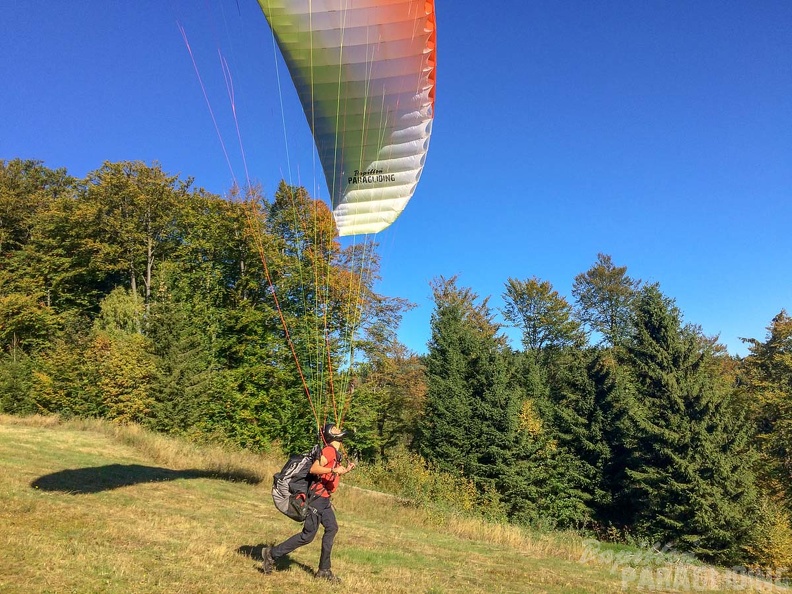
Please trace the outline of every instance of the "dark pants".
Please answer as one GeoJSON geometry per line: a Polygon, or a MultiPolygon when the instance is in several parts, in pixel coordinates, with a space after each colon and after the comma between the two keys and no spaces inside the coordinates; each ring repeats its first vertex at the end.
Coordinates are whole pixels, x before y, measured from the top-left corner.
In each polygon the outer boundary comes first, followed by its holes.
{"type": "Polygon", "coordinates": [[[290,553],[296,549],[313,541],[321,524],[324,528],[319,566],[319,570],[329,570],[331,566],[331,554],[333,544],[338,528],[334,512],[331,506],[329,498],[320,497],[312,502],[310,511],[304,523],[302,532],[296,534],[277,546],[273,547],[270,552],[274,560],[290,553]]]}

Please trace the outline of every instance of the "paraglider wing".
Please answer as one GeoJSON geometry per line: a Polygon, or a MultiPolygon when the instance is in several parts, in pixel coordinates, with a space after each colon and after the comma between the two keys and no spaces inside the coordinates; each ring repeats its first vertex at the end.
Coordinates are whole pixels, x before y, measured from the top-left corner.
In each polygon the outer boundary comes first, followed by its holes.
{"type": "Polygon", "coordinates": [[[293,80],[313,134],[331,196],[336,225],[341,236],[378,232],[395,221],[411,197],[421,175],[429,143],[434,112],[436,50],[434,0],[258,0],[275,36],[293,80]]]}

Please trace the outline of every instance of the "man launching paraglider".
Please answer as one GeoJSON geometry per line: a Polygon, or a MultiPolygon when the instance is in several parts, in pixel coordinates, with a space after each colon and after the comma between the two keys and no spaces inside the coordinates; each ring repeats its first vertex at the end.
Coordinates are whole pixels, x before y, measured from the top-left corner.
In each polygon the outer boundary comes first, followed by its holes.
{"type": "Polygon", "coordinates": [[[301,532],[294,535],[285,541],[273,547],[266,547],[262,553],[263,560],[261,569],[264,574],[272,573],[276,560],[313,541],[321,524],[324,528],[319,565],[315,577],[335,582],[340,580],[331,572],[331,556],[334,539],[338,530],[336,519],[330,500],[331,495],[337,488],[340,476],[352,470],[356,466],[352,461],[346,466],[341,465],[341,456],[339,449],[346,433],[330,422],[323,427],[321,434],[324,445],[319,458],[313,462],[310,472],[314,479],[309,487],[309,510],[301,532]]]}
{"type": "MultiPolygon", "coordinates": [[[[413,195],[424,168],[435,114],[436,58],[436,24],[434,0],[328,0],[309,2],[302,0],[258,0],[289,71],[315,142],[327,183],[338,237],[376,234],[395,222],[413,195]]],[[[330,562],[332,546],[338,528],[330,500],[340,477],[355,466],[341,466],[339,448],[345,432],[329,423],[323,427],[321,455],[312,451],[309,472],[313,479],[307,494],[303,483],[309,461],[307,455],[295,455],[274,478],[273,499],[280,512],[304,524],[302,532],[273,547],[264,549],[262,571],[271,574],[277,559],[314,540],[320,524],[325,527],[317,577],[336,581],[330,562]]],[[[283,314],[280,319],[310,401],[311,396],[283,314]]],[[[351,355],[346,367],[353,368],[351,337],[343,350],[351,355]]],[[[330,308],[330,303],[317,304],[316,315],[330,308]]],[[[270,280],[270,289],[275,297],[275,286],[270,280]]],[[[320,418],[310,403],[318,424],[320,418]]]]}

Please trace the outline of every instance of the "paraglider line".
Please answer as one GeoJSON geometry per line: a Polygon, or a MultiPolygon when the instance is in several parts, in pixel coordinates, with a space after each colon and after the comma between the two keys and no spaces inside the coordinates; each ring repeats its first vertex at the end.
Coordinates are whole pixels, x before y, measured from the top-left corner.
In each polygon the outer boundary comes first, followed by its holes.
{"type": "Polygon", "coordinates": [[[226,147],[215,116],[204,84],[201,76],[192,50],[187,37],[184,27],[177,20],[177,25],[181,33],[192,62],[200,86],[203,94],[223,152],[233,180],[235,181],[235,176],[226,147]]]}
{"type": "MultiPolygon", "coordinates": [[[[248,224],[254,238],[273,299],[277,311],[283,328],[287,344],[288,344],[297,368],[304,390],[318,427],[320,426],[319,416],[315,408],[306,379],[301,366],[283,311],[281,307],[267,261],[263,244],[260,237],[255,231],[253,227],[253,216],[248,209],[247,215],[248,224]]],[[[252,202],[249,202],[249,209],[252,210],[252,202]]]]}
{"type": "Polygon", "coordinates": [[[218,53],[225,82],[235,126],[246,178],[247,186],[250,187],[251,183],[247,164],[246,157],[237,115],[233,80],[229,66],[227,61],[218,47],[218,53]]]}

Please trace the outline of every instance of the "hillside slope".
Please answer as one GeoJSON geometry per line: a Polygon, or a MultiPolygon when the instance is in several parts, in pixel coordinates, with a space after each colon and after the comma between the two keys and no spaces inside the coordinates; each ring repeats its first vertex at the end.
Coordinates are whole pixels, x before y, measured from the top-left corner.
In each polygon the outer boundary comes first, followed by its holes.
{"type": "MultiPolygon", "coordinates": [[[[319,540],[293,554],[275,575],[263,575],[255,568],[262,544],[282,540],[300,527],[275,511],[269,495],[270,477],[280,460],[195,446],[140,430],[87,422],[62,423],[53,419],[22,420],[0,415],[0,592],[154,593],[327,592],[327,585],[312,578],[319,553],[319,540]]],[[[340,528],[334,551],[334,571],[344,580],[337,592],[395,593],[539,592],[562,593],[639,591],[677,585],[677,590],[702,589],[702,578],[694,587],[693,572],[686,572],[687,588],[679,571],[668,577],[656,568],[629,567],[602,553],[606,550],[568,534],[539,535],[471,520],[457,519],[406,506],[382,494],[346,487],[334,497],[340,528]]]]}

